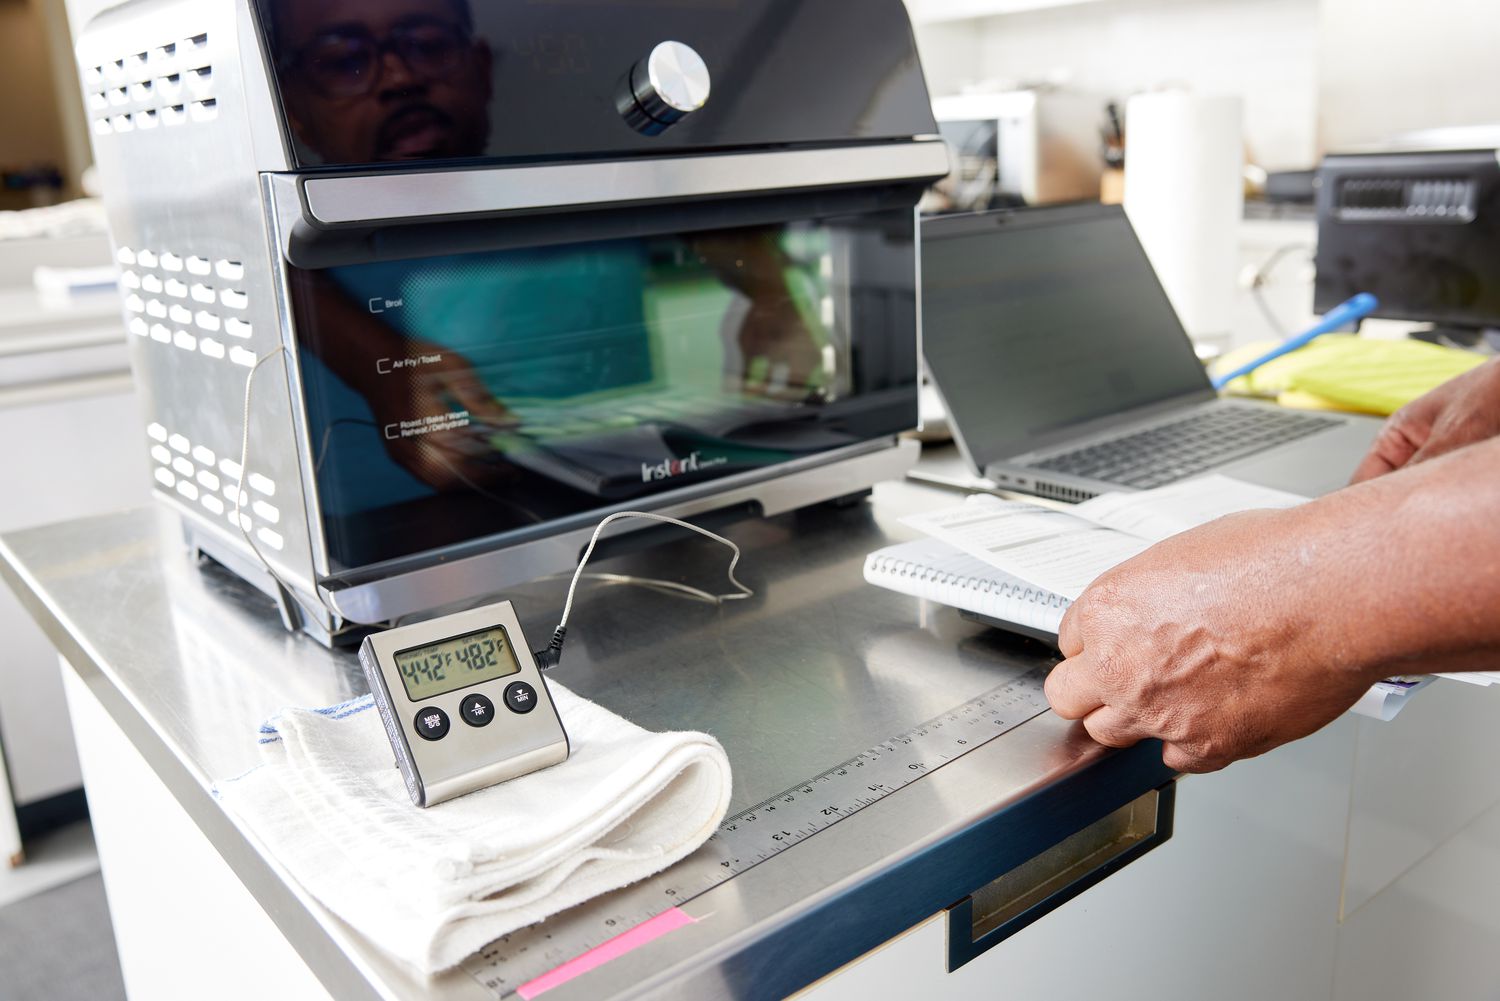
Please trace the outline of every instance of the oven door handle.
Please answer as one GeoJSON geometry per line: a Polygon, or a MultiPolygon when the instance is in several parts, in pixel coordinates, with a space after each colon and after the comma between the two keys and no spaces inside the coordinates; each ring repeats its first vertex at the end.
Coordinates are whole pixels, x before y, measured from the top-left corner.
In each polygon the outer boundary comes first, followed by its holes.
{"type": "Polygon", "coordinates": [[[722,196],[857,186],[896,182],[931,183],[949,174],[948,145],[937,136],[892,143],[829,148],[480,169],[391,172],[350,176],[288,177],[298,183],[304,220],[316,228],[406,224],[540,211],[635,204],[722,196]]]}

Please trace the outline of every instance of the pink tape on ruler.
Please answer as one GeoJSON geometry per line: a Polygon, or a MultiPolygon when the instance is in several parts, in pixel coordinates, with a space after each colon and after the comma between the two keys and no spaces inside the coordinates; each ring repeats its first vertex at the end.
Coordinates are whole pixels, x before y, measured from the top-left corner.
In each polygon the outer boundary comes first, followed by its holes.
{"type": "Polygon", "coordinates": [[[516,991],[524,1001],[529,1001],[615,959],[627,954],[675,930],[696,923],[695,919],[679,908],[673,908],[664,913],[620,934],[597,947],[520,986],[516,991]]]}

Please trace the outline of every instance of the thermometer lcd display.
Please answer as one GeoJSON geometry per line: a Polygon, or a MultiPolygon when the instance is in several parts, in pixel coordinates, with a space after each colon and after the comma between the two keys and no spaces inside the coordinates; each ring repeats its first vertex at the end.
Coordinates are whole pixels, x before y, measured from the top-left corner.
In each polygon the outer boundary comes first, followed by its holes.
{"type": "Polygon", "coordinates": [[[465,688],[520,673],[521,668],[503,628],[496,627],[397,653],[393,659],[411,702],[423,702],[465,688]]]}

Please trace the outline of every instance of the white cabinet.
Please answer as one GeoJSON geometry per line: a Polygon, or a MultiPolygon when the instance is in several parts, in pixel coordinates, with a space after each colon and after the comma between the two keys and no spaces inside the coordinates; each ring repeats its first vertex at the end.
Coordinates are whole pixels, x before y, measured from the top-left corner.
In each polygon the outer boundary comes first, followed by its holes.
{"type": "Polygon", "coordinates": [[[63,660],[60,673],[72,719],[78,726],[78,752],[88,777],[90,808],[123,978],[130,998],[158,1001],[194,1001],[208,996],[218,1001],[261,1001],[269,996],[294,1001],[333,1001],[270,918],[71,666],[63,660]]]}
{"type": "MultiPolygon", "coordinates": [[[[144,430],[130,377],[119,305],[113,296],[91,297],[71,309],[50,309],[40,305],[29,287],[0,288],[0,482],[0,533],[147,504],[150,483],[145,461],[144,430]]],[[[53,647],[8,588],[0,587],[0,633],[6,640],[0,651],[0,744],[11,782],[0,784],[0,798],[25,807],[82,787],[53,647]]],[[[15,821],[11,802],[0,802],[0,835],[15,821]]],[[[28,255],[7,251],[6,259],[28,255]]]]}
{"type": "MultiPolygon", "coordinates": [[[[0,531],[9,531],[149,503],[148,477],[139,440],[145,436],[133,393],[127,385],[90,382],[76,393],[29,405],[7,406],[5,393],[0,390],[0,462],[17,488],[0,493],[0,531]],[[105,390],[87,396],[88,389],[105,390]]],[[[0,730],[17,804],[34,802],[81,787],[56,661],[56,650],[9,590],[0,587],[0,633],[6,640],[0,659],[0,730]]]]}

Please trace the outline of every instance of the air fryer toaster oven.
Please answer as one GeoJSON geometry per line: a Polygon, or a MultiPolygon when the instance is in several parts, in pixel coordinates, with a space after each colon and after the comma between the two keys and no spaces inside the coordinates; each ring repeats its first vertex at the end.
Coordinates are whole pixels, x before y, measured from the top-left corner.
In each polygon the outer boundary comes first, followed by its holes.
{"type": "Polygon", "coordinates": [[[772,514],[852,493],[906,469],[914,456],[895,436],[917,423],[918,302],[915,206],[925,186],[949,169],[901,0],[701,0],[697,2],[369,0],[354,7],[326,0],[138,0],[98,16],[78,46],[123,290],[158,497],[181,515],[189,543],[277,598],[287,623],[329,643],[571,567],[588,532],[607,513],[632,507],[690,517],[730,507],[772,514]]]}

